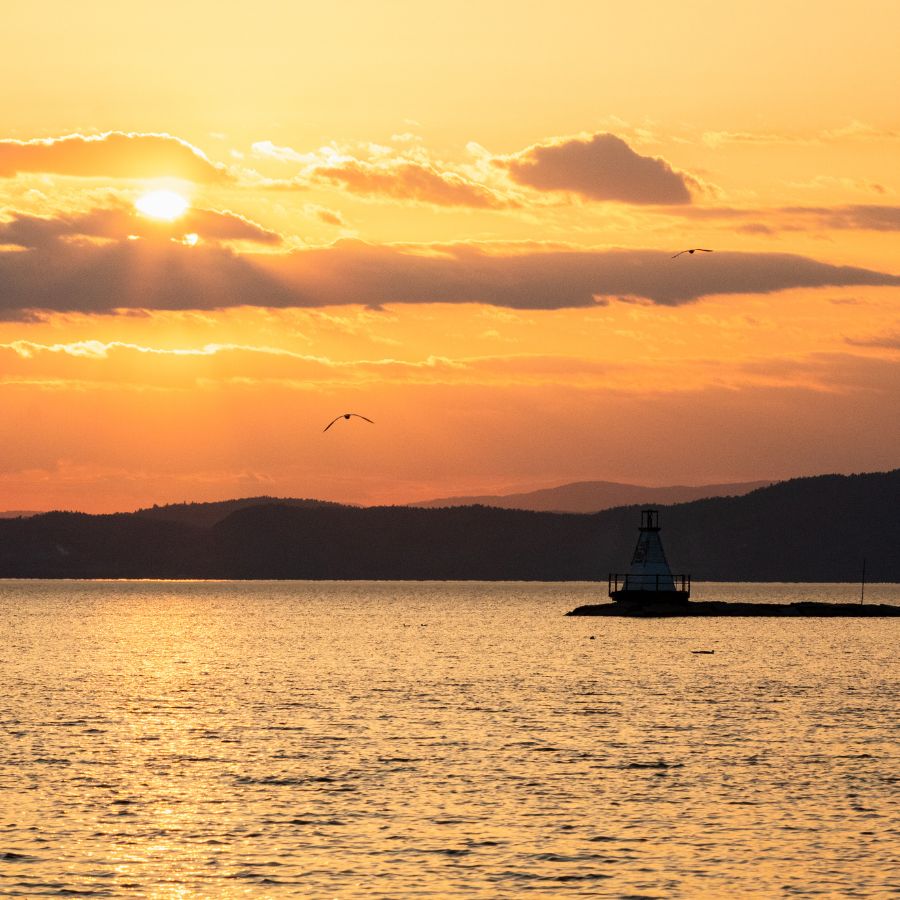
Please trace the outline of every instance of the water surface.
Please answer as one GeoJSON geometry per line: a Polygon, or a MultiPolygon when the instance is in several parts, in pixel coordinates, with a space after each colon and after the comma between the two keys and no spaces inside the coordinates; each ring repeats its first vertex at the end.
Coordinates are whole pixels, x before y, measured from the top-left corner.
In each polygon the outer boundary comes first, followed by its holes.
{"type": "MultiPolygon", "coordinates": [[[[5,581],[0,593],[0,896],[259,897],[610,897],[785,896],[896,897],[900,892],[900,770],[897,745],[900,621],[836,619],[566,619],[566,610],[601,599],[606,585],[505,583],[107,582],[5,581]]],[[[857,600],[859,585],[700,585],[695,600],[857,600]]],[[[900,603],[900,586],[870,585],[866,601],[900,603]]]]}

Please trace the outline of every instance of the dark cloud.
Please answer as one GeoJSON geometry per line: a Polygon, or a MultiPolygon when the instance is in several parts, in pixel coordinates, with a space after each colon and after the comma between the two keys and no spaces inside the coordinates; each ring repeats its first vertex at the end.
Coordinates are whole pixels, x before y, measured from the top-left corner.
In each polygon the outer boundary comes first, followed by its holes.
{"type": "Polygon", "coordinates": [[[233,212],[193,209],[171,222],[151,219],[141,215],[130,205],[118,204],[111,207],[96,209],[89,212],[51,218],[25,215],[19,215],[6,222],[0,222],[0,243],[31,249],[44,248],[56,241],[82,237],[118,240],[133,236],[151,239],[179,238],[193,233],[206,240],[219,241],[247,241],[270,245],[281,244],[281,236],[233,212]]]}
{"type": "Polygon", "coordinates": [[[496,161],[516,182],[544,191],[568,191],[592,200],[606,200],[637,204],[690,204],[689,178],[673,170],[664,159],[639,155],[623,140],[612,134],[595,134],[590,139],[572,139],[565,142],[535,146],[511,158],[496,161]]]}
{"type": "Polygon", "coordinates": [[[345,240],[329,247],[274,254],[240,255],[210,243],[186,247],[168,240],[110,240],[101,243],[60,238],[79,233],[69,221],[20,217],[0,226],[0,242],[28,249],[0,252],[0,304],[7,317],[31,315],[33,310],[202,309],[247,305],[266,307],[315,307],[356,304],[377,308],[390,303],[480,303],[516,309],[552,309],[593,306],[618,297],[673,307],[715,294],[762,294],[793,288],[858,285],[900,285],[900,277],[866,269],[832,265],[792,254],[719,253],[671,260],[669,252],[642,250],[583,251],[520,246],[506,248],[459,245],[428,247],[379,246],[345,240]]]}
{"type": "Polygon", "coordinates": [[[669,252],[639,250],[581,251],[513,248],[507,252],[470,245],[454,245],[436,248],[403,248],[344,241],[327,248],[309,250],[271,258],[281,280],[323,305],[354,303],[478,302],[508,308],[545,309],[593,306],[605,300],[626,297],[663,305],[678,305],[716,294],[764,294],[791,288],[869,284],[900,285],[900,277],[859,268],[831,265],[798,255],[718,252],[699,258],[671,259],[669,252]]]}
{"type": "Polygon", "coordinates": [[[295,292],[280,285],[261,268],[224,248],[213,245],[189,247],[174,243],[139,240],[116,242],[102,245],[61,243],[23,251],[0,253],[0,317],[8,319],[32,316],[34,310],[73,312],[106,312],[116,309],[209,309],[247,305],[300,306],[295,292]]]}
{"type": "Polygon", "coordinates": [[[54,138],[24,141],[0,139],[0,177],[9,177],[28,172],[87,177],[140,178],[174,177],[196,182],[219,182],[229,179],[223,166],[213,163],[199,150],[181,139],[165,134],[108,132],[95,136],[71,135],[54,138]]]}

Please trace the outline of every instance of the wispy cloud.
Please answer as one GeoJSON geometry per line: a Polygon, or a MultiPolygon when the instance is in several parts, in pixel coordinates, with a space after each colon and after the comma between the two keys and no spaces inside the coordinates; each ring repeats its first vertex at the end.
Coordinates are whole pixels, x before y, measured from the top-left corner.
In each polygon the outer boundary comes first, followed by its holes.
{"type": "Polygon", "coordinates": [[[857,141],[892,141],[900,137],[900,132],[888,129],[878,128],[869,124],[854,120],[843,126],[810,133],[731,131],[705,131],[701,137],[702,143],[714,149],[733,144],[756,145],[816,145],[857,141]]]}
{"type": "MultiPolygon", "coordinates": [[[[531,352],[473,355],[454,357],[434,354],[412,360],[392,357],[337,359],[321,354],[305,354],[277,347],[222,343],[190,347],[164,348],[114,341],[86,340],[54,344],[20,340],[0,345],[0,351],[14,355],[15,363],[6,362],[5,384],[57,389],[68,385],[76,390],[111,389],[183,390],[192,386],[280,386],[288,390],[309,390],[316,385],[422,384],[547,387],[553,385],[635,395],[677,394],[712,387],[740,390],[755,387],[796,387],[824,393],[895,392],[900,382],[900,366],[895,359],[844,352],[813,352],[791,359],[763,355],[726,362],[721,358],[700,356],[674,359],[654,357],[604,361],[590,356],[531,352]],[[153,365],[136,365],[138,358],[154,358],[153,365]]],[[[854,347],[899,349],[897,335],[847,342],[854,347]]]]}
{"type": "Polygon", "coordinates": [[[57,354],[86,359],[107,359],[115,352],[122,351],[148,355],[179,357],[210,357],[218,354],[234,352],[281,356],[307,360],[317,358],[276,347],[246,345],[223,343],[209,343],[199,347],[177,348],[165,348],[151,347],[127,342],[115,341],[84,340],[65,343],[45,344],[28,340],[18,340],[0,345],[0,350],[10,350],[20,357],[26,359],[31,359],[45,353],[57,354]]]}
{"type": "Polygon", "coordinates": [[[846,343],[852,346],[894,350],[900,350],[900,331],[895,331],[865,338],[846,338],[846,343]]]}
{"type": "Polygon", "coordinates": [[[760,233],[772,233],[783,230],[797,231],[806,230],[861,230],[891,232],[900,231],[900,206],[881,204],[848,204],[836,206],[819,206],[799,205],[768,208],[708,207],[671,208],[666,212],[694,220],[724,221],[750,219],[756,220],[750,225],[741,226],[745,231],[751,229],[760,233]]]}
{"type": "Polygon", "coordinates": [[[319,166],[312,169],[309,176],[314,180],[337,185],[353,193],[364,196],[385,197],[398,200],[423,202],[439,206],[485,209],[503,209],[517,207],[520,203],[485,186],[472,181],[458,173],[442,171],[429,164],[399,160],[372,163],[359,160],[352,160],[329,166],[319,166]]]}
{"type": "Polygon", "coordinates": [[[836,207],[785,207],[780,211],[789,215],[797,215],[813,220],[818,227],[826,229],[847,230],[900,231],[900,206],[858,204],[836,207]]]}

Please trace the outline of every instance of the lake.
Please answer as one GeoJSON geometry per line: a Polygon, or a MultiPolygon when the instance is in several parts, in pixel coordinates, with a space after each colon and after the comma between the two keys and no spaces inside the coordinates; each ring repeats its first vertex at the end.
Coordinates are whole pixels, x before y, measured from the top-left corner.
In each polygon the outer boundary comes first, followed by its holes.
{"type": "MultiPolygon", "coordinates": [[[[764,897],[785,896],[896,897],[900,892],[899,619],[602,619],[564,617],[575,606],[605,600],[606,583],[1,581],[0,597],[0,896],[256,897],[764,897]]],[[[698,584],[694,600],[858,600],[859,585],[698,584]]],[[[900,585],[866,585],[866,601],[900,603],[900,585]]]]}

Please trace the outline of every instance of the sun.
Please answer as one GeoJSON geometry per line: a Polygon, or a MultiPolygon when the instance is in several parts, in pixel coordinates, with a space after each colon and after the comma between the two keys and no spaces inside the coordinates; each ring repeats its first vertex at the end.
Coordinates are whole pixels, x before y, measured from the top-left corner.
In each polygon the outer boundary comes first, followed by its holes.
{"type": "Polygon", "coordinates": [[[181,195],[171,190],[156,190],[141,195],[135,202],[135,207],[141,214],[153,218],[168,221],[173,221],[185,213],[189,205],[188,201],[181,195]]]}

